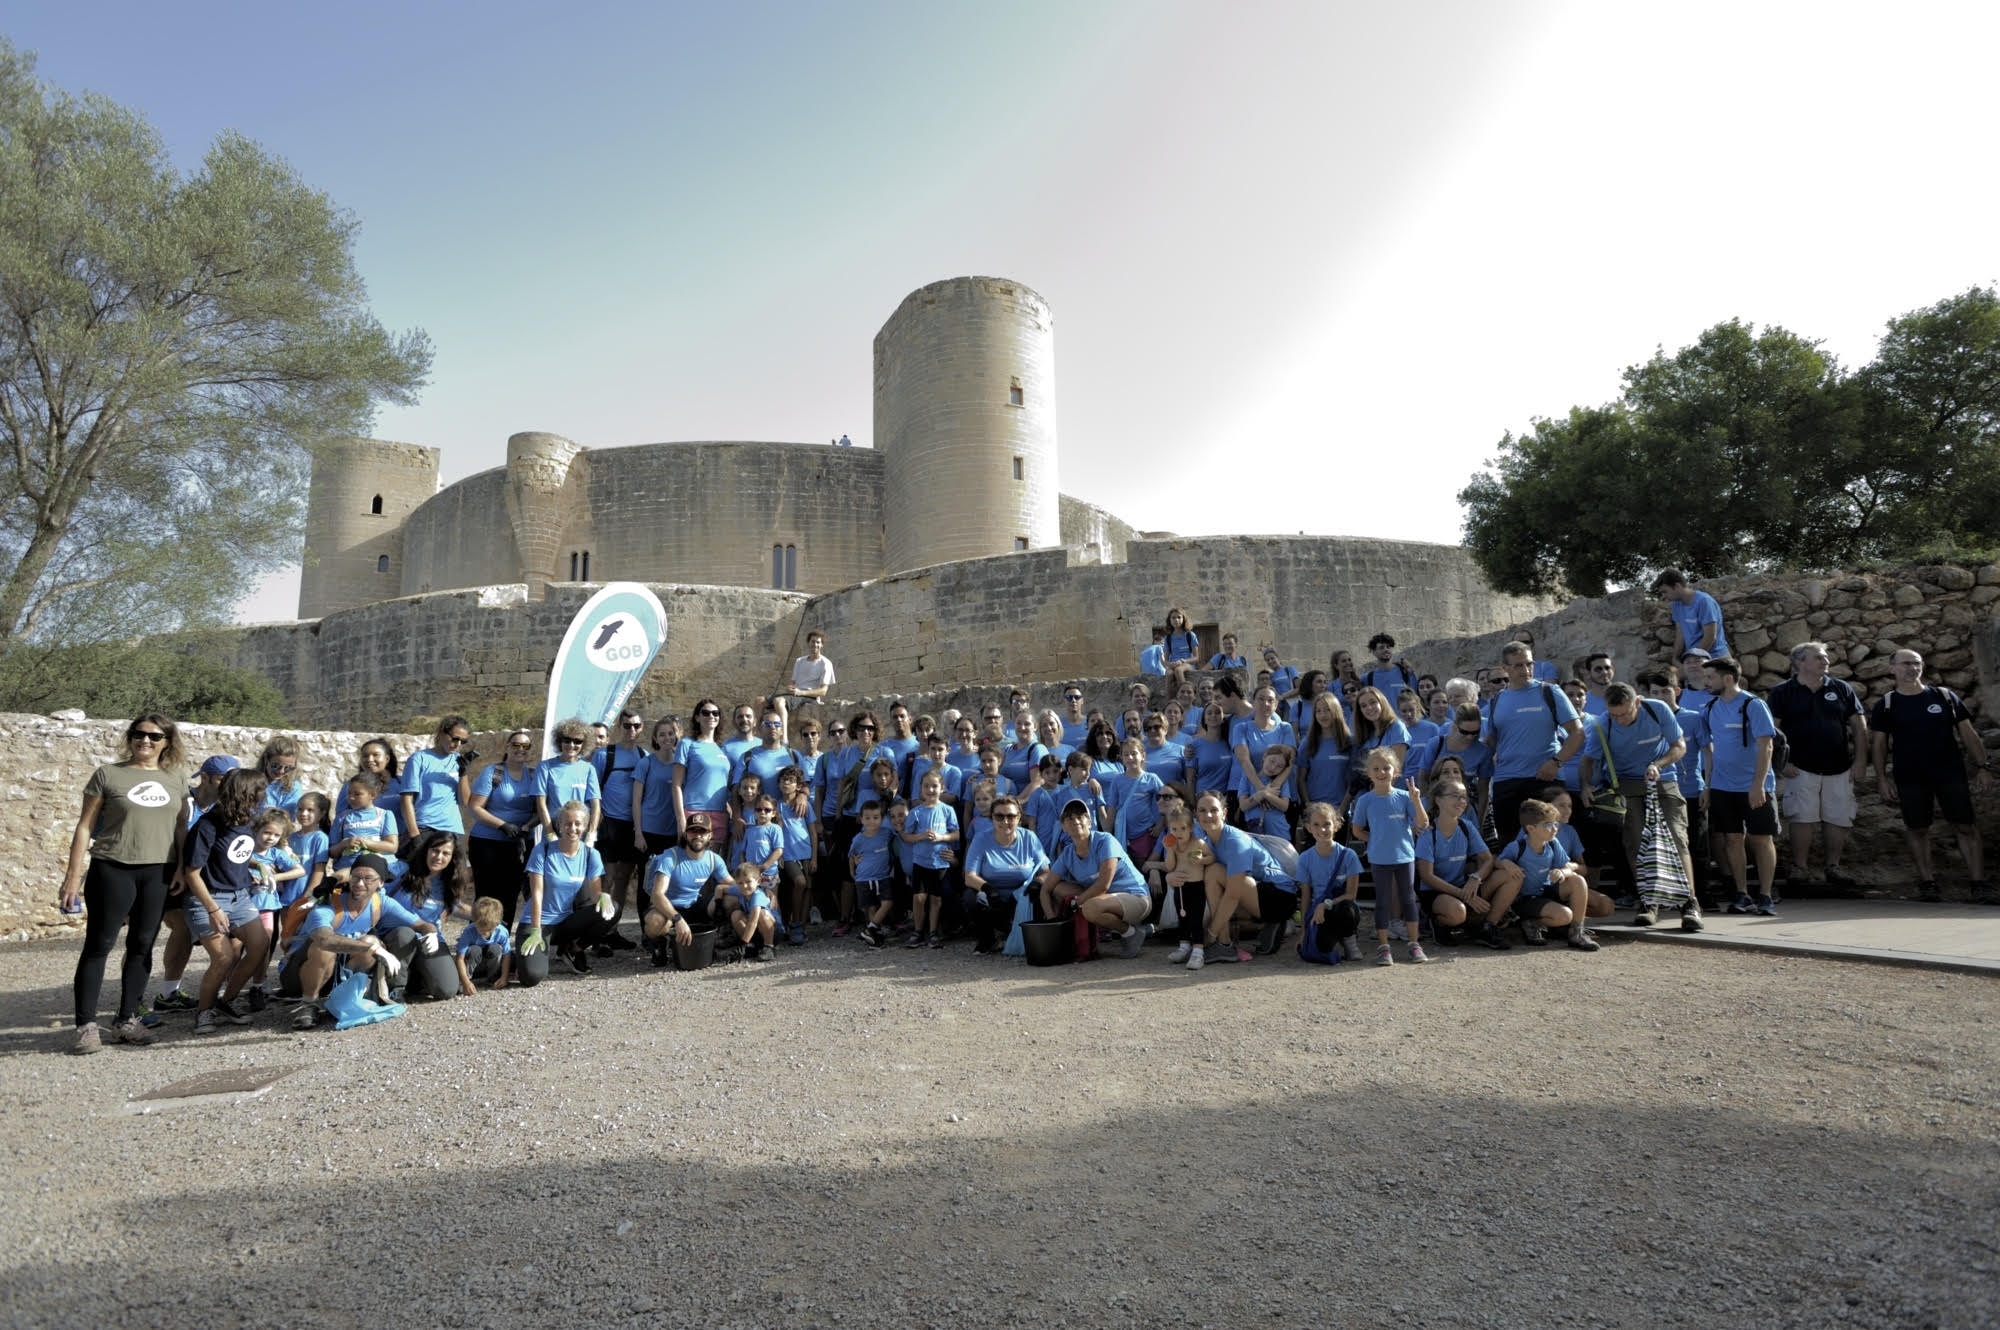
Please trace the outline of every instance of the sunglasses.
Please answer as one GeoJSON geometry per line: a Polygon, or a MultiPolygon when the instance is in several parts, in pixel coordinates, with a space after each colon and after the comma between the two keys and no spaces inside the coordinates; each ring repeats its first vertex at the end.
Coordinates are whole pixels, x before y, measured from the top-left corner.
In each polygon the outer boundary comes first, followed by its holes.
{"type": "Polygon", "coordinates": [[[1021,815],[1018,813],[996,812],[991,815],[993,820],[1018,820],[1021,815]]]}
{"type": "Polygon", "coordinates": [[[720,713],[719,709],[709,708],[705,709],[699,709],[695,714],[699,716],[714,717],[719,717],[720,713]]]}
{"type": "Polygon", "coordinates": [[[1078,693],[1065,694],[1065,701],[1078,701],[1082,700],[1082,694],[1078,693]]]}
{"type": "Polygon", "coordinates": [[[296,772],[297,764],[284,764],[273,762],[267,766],[266,770],[275,775],[287,775],[296,772]]]}
{"type": "Polygon", "coordinates": [[[847,730],[843,727],[836,727],[828,731],[832,737],[845,737],[847,730]]]}
{"type": "Polygon", "coordinates": [[[579,738],[562,737],[557,740],[557,747],[576,746],[581,747],[585,741],[579,738]]]}
{"type": "Polygon", "coordinates": [[[626,730],[634,731],[638,731],[644,728],[643,722],[624,722],[621,727],[626,730]]]}
{"type": "Polygon", "coordinates": [[[854,733],[867,733],[871,734],[877,732],[877,727],[873,725],[862,725],[854,727],[854,733]]]}
{"type": "Polygon", "coordinates": [[[448,743],[454,746],[461,745],[468,741],[469,735],[463,735],[453,734],[444,736],[448,743]]]}
{"type": "Polygon", "coordinates": [[[164,743],[166,736],[162,731],[131,730],[126,734],[127,742],[145,742],[157,744],[164,743]]]}

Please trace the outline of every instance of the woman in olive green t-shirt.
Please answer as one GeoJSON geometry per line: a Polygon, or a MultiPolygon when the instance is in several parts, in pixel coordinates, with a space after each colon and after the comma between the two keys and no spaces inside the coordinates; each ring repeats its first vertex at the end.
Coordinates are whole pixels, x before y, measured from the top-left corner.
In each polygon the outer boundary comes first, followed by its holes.
{"type": "Polygon", "coordinates": [[[88,912],[83,949],[74,977],[75,1053],[96,1052],[102,1043],[96,1016],[106,961],[122,928],[127,934],[119,1012],[111,1034],[120,1041],[141,1045],[153,1043],[153,1035],[137,1020],[171,880],[179,860],[185,822],[186,786],[178,771],[183,755],[176,726],[162,715],[148,714],[133,720],[126,730],[123,760],[97,768],[85,787],[59,900],[64,912],[75,912],[80,897],[88,912]]]}

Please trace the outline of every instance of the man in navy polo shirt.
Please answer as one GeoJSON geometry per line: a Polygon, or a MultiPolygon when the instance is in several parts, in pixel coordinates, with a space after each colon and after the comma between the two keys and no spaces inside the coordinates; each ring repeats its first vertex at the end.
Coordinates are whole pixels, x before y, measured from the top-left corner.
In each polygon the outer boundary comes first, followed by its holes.
{"type": "Polygon", "coordinates": [[[2000,899],[1985,880],[1982,842],[1966,777],[1965,754],[1971,754],[1981,791],[1993,788],[1992,763],[1961,699],[1951,690],[1922,683],[1924,661],[1919,653],[1905,648],[1892,656],[1896,687],[1876,702],[1867,722],[1882,799],[1901,808],[1907,842],[1919,873],[1921,900],[1938,902],[1942,895],[1931,866],[1930,835],[1934,805],[1941,808],[1954,830],[1970,876],[1973,903],[2000,904],[2000,899]]]}
{"type": "Polygon", "coordinates": [[[1869,744],[1863,703],[1847,681],[1829,675],[1830,655],[1824,643],[1810,640],[1791,649],[1792,677],[1772,690],[1766,701],[1789,746],[1789,764],[1780,773],[1783,783],[1782,811],[1789,826],[1791,857],[1788,885],[1796,887],[1809,881],[1809,858],[1815,830],[1824,825],[1827,886],[1852,889],[1856,882],[1839,866],[1845,839],[1856,818],[1855,789],[1867,772],[1869,744]]]}

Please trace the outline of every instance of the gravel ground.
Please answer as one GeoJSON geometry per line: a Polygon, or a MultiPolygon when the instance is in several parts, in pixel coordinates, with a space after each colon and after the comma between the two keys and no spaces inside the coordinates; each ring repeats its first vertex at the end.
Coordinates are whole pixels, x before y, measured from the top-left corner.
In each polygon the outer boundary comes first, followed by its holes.
{"type": "Polygon", "coordinates": [[[1985,977],[1608,941],[1603,952],[1452,953],[1426,968],[1318,967],[1268,959],[1191,976],[1165,965],[1165,950],[1050,971],[948,951],[878,954],[827,939],[771,965],[660,973],[623,957],[539,988],[429,1006],[375,1028],[294,1036],[275,1010],[253,1026],[197,1043],[177,1016],[155,1048],[60,1057],[74,948],[50,942],[8,946],[0,972],[1,1324],[24,1326],[661,1326],[1162,1325],[1991,1326],[2000,1323],[2000,985],[1985,977]],[[297,1068],[261,1100],[133,1116],[127,1096],[220,1067],[297,1068]]]}

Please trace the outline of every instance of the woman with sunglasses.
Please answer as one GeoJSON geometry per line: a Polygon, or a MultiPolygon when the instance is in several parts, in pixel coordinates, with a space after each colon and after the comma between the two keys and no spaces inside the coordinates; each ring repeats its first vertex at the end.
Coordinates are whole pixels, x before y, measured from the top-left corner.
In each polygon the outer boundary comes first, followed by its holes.
{"type": "Polygon", "coordinates": [[[113,1039],[141,1046],[154,1042],[138,1016],[175,866],[179,861],[185,829],[186,783],[174,773],[184,759],[176,726],[164,717],[150,712],[129,724],[120,761],[98,767],[86,784],[58,901],[64,914],[88,910],[83,947],[74,976],[74,1033],[71,1051],[84,1055],[98,1051],[103,1041],[96,1017],[106,961],[122,928],[127,933],[118,1015],[111,1031],[113,1039]]]}
{"type": "Polygon", "coordinates": [[[296,821],[298,802],[305,792],[299,773],[299,746],[290,736],[278,735],[267,742],[258,759],[257,768],[266,778],[267,784],[263,808],[283,810],[296,821]]]}
{"type": "MultiPolygon", "coordinates": [[[[682,743],[681,724],[678,716],[664,716],[653,724],[647,753],[634,777],[633,798],[635,813],[634,844],[648,858],[677,843],[679,831],[674,809],[674,789],[672,773],[682,743]]],[[[642,895],[645,889],[643,882],[639,889],[642,895]]]]}
{"type": "Polygon", "coordinates": [[[535,800],[533,755],[536,747],[532,731],[517,728],[506,736],[504,758],[485,767],[473,781],[470,805],[472,828],[469,839],[470,867],[477,895],[497,899],[503,906],[502,919],[513,919],[525,882],[525,862],[538,818],[535,800]]]}
{"type": "Polygon", "coordinates": [[[397,789],[401,813],[400,822],[405,840],[412,840],[428,829],[448,831],[456,838],[462,862],[465,858],[465,825],[462,812],[470,777],[462,757],[470,737],[470,726],[463,716],[453,714],[440,719],[431,747],[416,751],[406,760],[397,789]]]}
{"type": "Polygon", "coordinates": [[[676,822],[685,828],[692,813],[702,813],[711,828],[727,826],[726,808],[730,786],[731,758],[720,743],[721,711],[716,700],[705,698],[698,702],[693,712],[691,732],[677,750],[672,773],[676,822]]]}
{"type": "Polygon", "coordinates": [[[1022,811],[1020,802],[1009,794],[995,798],[988,811],[993,826],[975,835],[963,861],[966,912],[975,934],[975,954],[999,954],[1011,928],[1020,891],[1037,881],[1050,862],[1038,838],[1021,830],[1022,811]]]}

